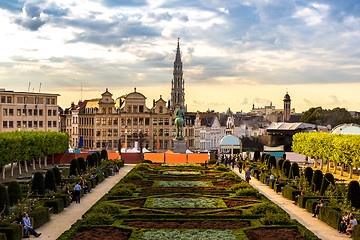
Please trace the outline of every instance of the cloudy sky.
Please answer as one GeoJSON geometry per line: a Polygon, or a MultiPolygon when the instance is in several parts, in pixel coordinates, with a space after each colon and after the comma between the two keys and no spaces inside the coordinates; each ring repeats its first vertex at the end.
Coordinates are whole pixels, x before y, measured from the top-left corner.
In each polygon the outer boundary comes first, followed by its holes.
{"type": "Polygon", "coordinates": [[[292,99],[292,106],[299,112],[320,105],[326,108],[341,107],[360,111],[360,2],[356,0],[322,0],[318,1],[300,0],[197,0],[54,0],[0,0],[0,87],[17,91],[27,91],[29,82],[31,91],[38,92],[41,83],[41,92],[60,93],[59,104],[65,108],[73,101],[77,102],[81,97],[80,85],[83,86],[82,99],[98,97],[108,87],[115,97],[131,92],[134,87],[148,97],[148,106],[161,95],[166,101],[170,96],[170,86],[177,37],[180,41],[184,70],[186,102],[191,111],[213,109],[224,112],[228,107],[235,111],[249,111],[253,103],[257,106],[263,106],[272,102],[278,108],[282,107],[283,96],[288,91],[292,99]]]}

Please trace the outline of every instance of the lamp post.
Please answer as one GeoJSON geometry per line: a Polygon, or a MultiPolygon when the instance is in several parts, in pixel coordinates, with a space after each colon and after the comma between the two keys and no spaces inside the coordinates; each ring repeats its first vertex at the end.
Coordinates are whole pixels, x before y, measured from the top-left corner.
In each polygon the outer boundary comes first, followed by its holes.
{"type": "Polygon", "coordinates": [[[127,124],[125,127],[125,153],[127,153],[127,124]]]}

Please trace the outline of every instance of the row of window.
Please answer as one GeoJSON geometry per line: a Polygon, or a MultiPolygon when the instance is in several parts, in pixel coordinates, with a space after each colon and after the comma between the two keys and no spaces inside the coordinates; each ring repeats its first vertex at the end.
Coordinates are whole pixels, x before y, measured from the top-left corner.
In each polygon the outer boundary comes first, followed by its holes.
{"type": "MultiPolygon", "coordinates": [[[[43,116],[43,109],[16,109],[16,115],[19,116],[43,116]]],[[[14,116],[14,109],[9,108],[11,109],[4,108],[3,111],[3,116],[14,116]]],[[[57,110],[48,110],[47,116],[57,116],[57,110]]]]}
{"type": "MultiPolygon", "coordinates": [[[[16,121],[16,127],[19,128],[43,128],[43,121],[16,121]]],[[[14,128],[14,121],[3,121],[3,128],[14,128]]],[[[48,127],[56,127],[57,125],[57,121],[48,121],[48,127]]]]}
{"type": "MultiPolygon", "coordinates": [[[[17,97],[16,99],[18,104],[43,104],[43,98],[35,97],[21,96],[23,97],[17,97]]],[[[1,98],[0,102],[3,103],[13,103],[13,100],[11,96],[1,96],[1,98]]],[[[50,104],[55,105],[56,103],[56,98],[46,98],[46,104],[48,105],[50,104]]]]}
{"type": "Polygon", "coordinates": [[[136,112],[143,113],[144,111],[144,106],[142,105],[136,106],[138,105],[132,105],[134,106],[128,105],[127,108],[127,112],[129,112],[138,113],[136,112]]]}

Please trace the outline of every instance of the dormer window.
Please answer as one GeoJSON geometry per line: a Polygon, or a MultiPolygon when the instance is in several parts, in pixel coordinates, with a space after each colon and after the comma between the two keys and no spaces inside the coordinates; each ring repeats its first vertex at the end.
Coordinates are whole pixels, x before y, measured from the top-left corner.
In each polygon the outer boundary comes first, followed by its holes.
{"type": "Polygon", "coordinates": [[[159,113],[163,113],[163,107],[161,105],[159,108],[159,113]]]}

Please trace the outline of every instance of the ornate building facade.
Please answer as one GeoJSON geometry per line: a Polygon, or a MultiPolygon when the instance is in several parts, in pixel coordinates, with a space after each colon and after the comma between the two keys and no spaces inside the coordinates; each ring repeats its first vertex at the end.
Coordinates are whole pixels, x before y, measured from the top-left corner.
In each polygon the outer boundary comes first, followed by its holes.
{"type": "MultiPolygon", "coordinates": [[[[148,150],[162,152],[173,149],[173,140],[176,134],[176,129],[174,125],[174,121],[176,117],[176,111],[180,106],[186,111],[184,93],[184,83],[182,78],[183,74],[179,43],[178,42],[176,55],[174,65],[171,95],[171,100],[169,106],[161,96],[157,101],[153,100],[153,106],[150,108],[146,106],[146,97],[141,93],[136,91],[136,87],[132,92],[114,99],[112,95],[107,88],[100,98],[86,100],[65,110],[61,117],[62,131],[68,131],[71,137],[70,141],[72,147],[77,148],[96,150],[106,149],[114,151],[118,149],[119,144],[126,145],[127,149],[131,149],[137,146],[138,150],[140,141],[142,142],[142,147],[146,147],[148,150]]],[[[187,142],[187,148],[194,151],[194,130],[195,114],[190,113],[186,113],[185,118],[184,136],[187,142]]]]}

